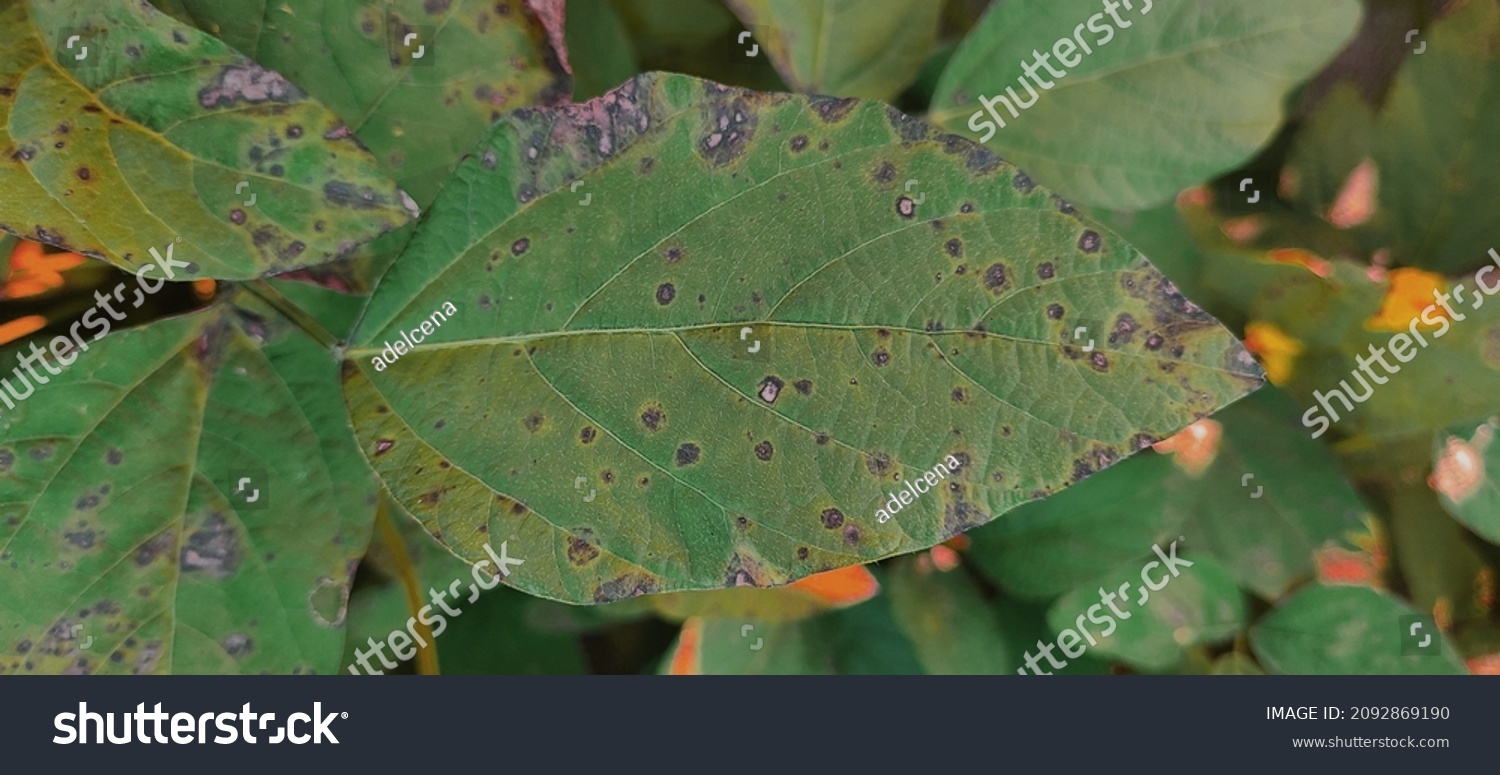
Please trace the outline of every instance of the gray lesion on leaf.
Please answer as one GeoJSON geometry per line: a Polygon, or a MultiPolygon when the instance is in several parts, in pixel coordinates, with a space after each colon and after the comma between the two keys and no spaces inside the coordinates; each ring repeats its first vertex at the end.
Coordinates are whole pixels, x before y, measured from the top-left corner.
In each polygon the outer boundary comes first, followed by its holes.
{"type": "Polygon", "coordinates": [[[252,63],[225,67],[198,95],[199,104],[205,108],[230,106],[236,103],[289,102],[302,98],[302,92],[278,73],[252,63]]]}
{"type": "Polygon", "coordinates": [[[189,536],[180,556],[181,569],[186,572],[205,572],[217,579],[223,579],[233,575],[238,568],[243,556],[240,539],[234,528],[221,513],[215,512],[206,519],[201,527],[189,536]]]}

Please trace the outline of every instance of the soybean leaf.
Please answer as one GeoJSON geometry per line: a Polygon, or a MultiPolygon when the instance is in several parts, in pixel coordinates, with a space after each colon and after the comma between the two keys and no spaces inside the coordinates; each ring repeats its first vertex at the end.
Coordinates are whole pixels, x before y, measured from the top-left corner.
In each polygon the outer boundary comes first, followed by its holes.
{"type": "Polygon", "coordinates": [[[236,53],[220,41],[169,18],[146,4],[85,0],[65,4],[34,0],[5,4],[0,17],[0,229],[107,260],[129,270],[152,262],[147,250],[179,241],[175,259],[189,264],[182,275],[242,279],[326,262],[415,217],[417,206],[375,167],[374,160],[332,113],[281,76],[236,53]]]}
{"type": "Polygon", "coordinates": [[[925,57],[935,44],[943,3],[925,0],[726,0],[726,4],[755,34],[769,58],[788,85],[803,93],[891,100],[916,79],[925,57]]]}
{"type": "MultiPolygon", "coordinates": [[[[1168,570],[1166,563],[1153,558],[1154,566],[1126,565],[1060,597],[1048,610],[1048,623],[1058,635],[1055,656],[1061,662],[1087,652],[1095,656],[1114,657],[1145,670],[1169,670],[1181,662],[1190,647],[1228,639],[1247,621],[1244,600],[1231,575],[1223,565],[1207,555],[1192,556],[1178,544],[1178,561],[1192,566],[1168,570]],[[1153,591],[1142,585],[1146,579],[1161,588],[1153,591]],[[1107,601],[1102,598],[1111,592],[1117,596],[1107,601]],[[1073,633],[1064,640],[1065,630],[1073,633]]],[[[1050,664],[1039,661],[1044,670],[1050,664]]]]}
{"type": "Polygon", "coordinates": [[[1184,530],[1198,539],[1191,544],[1212,554],[1242,587],[1268,600],[1277,600],[1295,585],[1316,575],[1315,558],[1320,551],[1333,547],[1355,550],[1354,537],[1367,532],[1371,516],[1326,446],[1311,439],[1299,420],[1300,408],[1282,391],[1268,388],[1235,405],[1214,418],[1223,425],[1216,458],[1198,478],[1178,472],[1186,496],[1182,504],[1192,515],[1184,530]]]}
{"type": "Polygon", "coordinates": [[[1416,612],[1386,593],[1365,587],[1312,585],[1277,607],[1251,629],[1250,641],[1257,658],[1269,671],[1287,674],[1463,674],[1468,672],[1444,633],[1433,631],[1430,621],[1413,636],[1409,624],[1416,612]],[[1432,636],[1421,651],[1423,635],[1432,636]]]}
{"type": "Polygon", "coordinates": [[[1395,263],[1428,267],[1445,272],[1459,272],[1482,264],[1495,242],[1492,226],[1475,212],[1492,212],[1500,203],[1500,184],[1491,173],[1500,159],[1490,139],[1500,114],[1500,10],[1494,3],[1455,4],[1455,12],[1422,31],[1422,54],[1406,57],[1389,95],[1378,111],[1362,103],[1352,89],[1337,91],[1320,105],[1298,137],[1289,163],[1298,183],[1295,196],[1300,203],[1352,230],[1368,252],[1386,248],[1395,263]],[[1358,168],[1368,184],[1368,210],[1335,210],[1353,175],[1358,168]]]}
{"type": "Polygon", "coordinates": [[[527,5],[460,0],[442,3],[407,0],[375,4],[359,0],[299,0],[289,3],[244,3],[237,0],[167,0],[162,8],[216,35],[327,104],[373,152],[379,162],[422,207],[429,203],[462,154],[470,150],[486,128],[503,114],[522,105],[566,103],[572,83],[542,21],[527,5]]]}
{"type": "Polygon", "coordinates": [[[444,189],[407,253],[380,282],[344,362],[345,396],[361,447],[396,498],[459,556],[475,560],[486,536],[510,536],[518,556],[556,556],[557,563],[520,568],[509,581],[533,594],[587,604],[673,590],[780,585],[809,574],[925,548],[1102,469],[1259,386],[1262,374],[1240,345],[1127,245],[981,147],[944,135],[879,103],[752,93],[684,76],[648,74],[580,107],[523,110],[497,126],[444,189]],[[912,479],[917,498],[885,521],[877,519],[912,479]],[[651,217],[638,210],[643,187],[651,187],[651,217]]]}
{"type": "MultiPolygon", "coordinates": [[[[108,335],[92,343],[0,418],[0,671],[50,673],[328,673],[338,669],[350,577],[368,542],[375,487],[344,431],[328,353],[242,291],[202,312],[108,335]]],[[[5,350],[6,381],[19,392],[24,384],[11,370],[21,349],[5,350]]]]}
{"type": "Polygon", "coordinates": [[[1328,61],[1354,33],[1360,13],[1356,0],[1307,3],[1300,0],[1220,0],[1209,3],[1142,0],[1132,11],[1117,6],[1112,19],[1095,0],[1057,0],[1045,3],[995,3],[959,49],[939,85],[930,119],[939,125],[975,136],[1061,193],[1088,205],[1125,210],[1145,209],[1164,202],[1185,187],[1227,171],[1251,157],[1281,126],[1286,93],[1328,61]],[[1009,99],[1016,112],[995,101],[990,115],[980,100],[1009,99]],[[1025,77],[1025,66],[1036,74],[1036,81],[1025,77]]]}
{"type": "Polygon", "coordinates": [[[1014,595],[1036,602],[1051,598],[1097,576],[1100,569],[1114,567],[1150,553],[1151,544],[1177,536],[1187,517],[1187,509],[1173,506],[1173,493],[1180,490],[1170,458],[1152,453],[1144,453],[1045,500],[1023,505],[1004,518],[971,532],[972,548],[966,555],[988,577],[1014,595]]]}
{"type": "Polygon", "coordinates": [[[749,33],[720,0],[612,0],[622,19],[639,58],[641,71],[663,70],[693,75],[751,89],[785,89],[784,83],[762,50],[757,48],[749,33]]]}
{"type": "Polygon", "coordinates": [[[664,658],[659,671],[664,674],[693,675],[810,675],[834,673],[834,655],[828,645],[825,629],[815,622],[792,622],[750,623],[735,619],[693,617],[684,622],[679,638],[664,658]]]}
{"type": "Polygon", "coordinates": [[[1314,576],[1316,552],[1334,546],[1352,550],[1351,537],[1362,532],[1369,513],[1324,446],[1310,439],[1297,420],[1300,410],[1281,392],[1270,388],[1232,406],[1209,421],[1215,439],[1205,446],[1212,452],[1201,470],[1191,470],[1168,456],[1146,453],[1043,502],[1023,505],[1008,517],[973,532],[970,559],[1008,592],[1035,600],[1054,596],[1096,576],[1100,567],[1114,567],[1151,554],[1150,546],[1184,533],[1198,551],[1211,553],[1243,587],[1273,601],[1294,584],[1314,576]]]}
{"type": "Polygon", "coordinates": [[[574,77],[573,101],[581,101],[598,96],[640,72],[634,47],[621,16],[610,0],[571,0],[566,27],[566,35],[574,77]]]}
{"type": "Polygon", "coordinates": [[[1248,311],[1251,319],[1273,325],[1305,350],[1295,357],[1285,385],[1304,408],[1303,425],[1320,436],[1325,432],[1389,440],[1440,429],[1492,412],[1500,385],[1500,306],[1478,289],[1492,287],[1494,277],[1467,278],[1453,282],[1436,277],[1432,288],[1397,283],[1389,276],[1373,275],[1361,264],[1334,259],[1327,279],[1301,270],[1260,290],[1248,311]],[[1436,292],[1448,293],[1452,318],[1434,301],[1436,292]],[[1393,317],[1379,314],[1388,305],[1398,313],[1393,317]],[[1360,368],[1361,362],[1371,364],[1369,375],[1360,368]]]}
{"type": "Polygon", "coordinates": [[[941,572],[908,559],[895,565],[889,577],[891,606],[898,625],[911,643],[924,672],[934,675],[970,674],[1000,674],[1009,672],[1008,665],[1016,661],[1018,649],[1003,636],[995,617],[986,605],[973,580],[961,572],[941,572]]]}
{"type": "MultiPolygon", "coordinates": [[[[563,609],[568,607],[499,587],[488,590],[475,589],[472,567],[458,560],[411,519],[396,512],[390,516],[401,539],[417,585],[417,610],[412,609],[392,550],[382,530],[362,562],[383,577],[382,583],[356,588],[350,603],[348,636],[340,669],[346,673],[352,664],[358,674],[365,672],[355,663],[355,652],[371,652],[370,639],[388,644],[384,651],[389,659],[397,659],[390,644],[401,645],[404,652],[416,646],[397,642],[390,636],[397,631],[411,632],[408,621],[416,616],[429,625],[422,638],[430,636],[441,674],[561,674],[586,672],[586,664],[579,639],[528,625],[528,608],[531,604],[563,609]],[[443,604],[459,612],[457,617],[444,612],[443,604]],[[434,592],[444,592],[442,603],[435,601],[434,592]],[[458,597],[448,596],[457,581],[458,597]]],[[[365,660],[376,670],[388,672],[375,654],[365,660]]]]}

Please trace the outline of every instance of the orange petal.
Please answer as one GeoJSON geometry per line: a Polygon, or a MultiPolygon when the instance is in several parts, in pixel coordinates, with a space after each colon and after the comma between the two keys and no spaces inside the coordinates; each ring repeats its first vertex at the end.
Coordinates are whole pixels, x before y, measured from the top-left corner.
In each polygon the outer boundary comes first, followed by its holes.
{"type": "Polygon", "coordinates": [[[45,253],[40,243],[20,239],[15,246],[9,260],[10,266],[13,271],[26,271],[39,262],[45,253]]]}
{"type": "Polygon", "coordinates": [[[1476,656],[1468,660],[1466,664],[1471,674],[1478,675],[1500,675],[1500,653],[1476,656]]]}
{"type": "Polygon", "coordinates": [[[46,318],[40,315],[31,315],[16,319],[0,325],[0,345],[7,344],[41,329],[46,326],[46,318]]]}
{"type": "Polygon", "coordinates": [[[699,617],[691,617],[684,621],[676,649],[671,657],[669,675],[702,675],[701,658],[701,637],[703,620],[699,617]]]}
{"type": "Polygon", "coordinates": [[[207,301],[213,298],[216,291],[216,283],[213,279],[204,278],[193,281],[193,287],[195,294],[200,301],[207,301]]]}
{"type": "Polygon", "coordinates": [[[1325,583],[1379,587],[1379,573],[1376,559],[1369,554],[1361,552],[1353,552],[1337,547],[1328,547],[1317,552],[1315,558],[1319,579],[1325,583]]]}
{"type": "Polygon", "coordinates": [[[958,567],[961,561],[957,552],[946,546],[941,544],[931,548],[930,552],[934,566],[940,571],[945,572],[951,571],[958,567]]]}
{"type": "Polygon", "coordinates": [[[1366,159],[1351,172],[1328,215],[1328,219],[1336,228],[1347,229],[1365,223],[1375,211],[1377,204],[1379,181],[1378,169],[1372,159],[1366,159]]]}
{"type": "Polygon", "coordinates": [[[24,279],[13,279],[4,285],[3,298],[16,299],[43,294],[55,287],[31,278],[24,279]]]}
{"type": "Polygon", "coordinates": [[[878,592],[879,586],[873,575],[863,565],[856,565],[812,575],[794,582],[789,586],[809,594],[827,604],[840,607],[852,605],[868,600],[878,592]]]}
{"type": "Polygon", "coordinates": [[[1196,421],[1179,433],[1152,445],[1155,452],[1163,454],[1174,454],[1174,463],[1191,476],[1199,476],[1216,458],[1220,439],[1222,435],[1222,425],[1216,421],[1207,418],[1196,421]]]}
{"type": "Polygon", "coordinates": [[[87,260],[84,256],[74,253],[45,254],[33,264],[38,271],[60,272],[78,266],[87,260]]]}
{"type": "Polygon", "coordinates": [[[1427,482],[1430,488],[1440,493],[1456,504],[1462,504],[1475,494],[1486,479],[1485,463],[1481,453],[1487,447],[1493,432],[1490,425],[1482,425],[1477,429],[1473,443],[1457,437],[1447,438],[1444,450],[1427,482]]]}

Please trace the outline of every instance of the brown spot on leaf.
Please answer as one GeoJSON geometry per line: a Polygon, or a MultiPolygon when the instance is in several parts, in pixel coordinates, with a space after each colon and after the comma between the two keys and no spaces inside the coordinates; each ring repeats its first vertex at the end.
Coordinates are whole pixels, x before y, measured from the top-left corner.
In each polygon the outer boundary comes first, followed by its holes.
{"type": "Polygon", "coordinates": [[[756,457],[760,460],[768,462],[773,458],[774,450],[772,443],[768,440],[763,440],[755,445],[754,449],[756,457]]]}
{"type": "Polygon", "coordinates": [[[671,303],[676,295],[676,291],[675,286],[671,283],[663,283],[656,289],[655,298],[659,305],[666,305],[671,303]]]}
{"type": "Polygon", "coordinates": [[[822,511],[820,515],[820,520],[826,529],[835,529],[844,524],[844,516],[840,510],[836,508],[829,508],[822,511]]]}
{"type": "Polygon", "coordinates": [[[665,414],[663,409],[659,405],[649,405],[642,413],[640,417],[642,423],[648,431],[653,432],[658,431],[662,426],[665,420],[665,414]]]}
{"type": "Polygon", "coordinates": [[[679,446],[675,454],[675,459],[677,467],[683,467],[697,463],[701,455],[701,450],[699,446],[693,443],[689,442],[679,446]]]}

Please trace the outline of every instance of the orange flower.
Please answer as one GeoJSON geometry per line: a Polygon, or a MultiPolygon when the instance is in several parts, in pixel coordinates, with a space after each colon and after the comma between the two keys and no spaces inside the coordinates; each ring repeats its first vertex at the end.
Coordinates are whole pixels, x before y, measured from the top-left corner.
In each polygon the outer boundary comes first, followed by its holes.
{"type": "Polygon", "coordinates": [[[1300,341],[1286,334],[1273,324],[1253,321],[1246,325],[1245,348],[1259,357],[1268,377],[1273,384],[1284,385],[1289,381],[1293,373],[1296,360],[1305,349],[1300,341]]]}
{"type": "MultiPolygon", "coordinates": [[[[1397,268],[1388,273],[1389,286],[1378,313],[1365,322],[1367,330],[1376,331],[1403,332],[1408,330],[1414,320],[1419,320],[1424,310],[1435,304],[1435,293],[1444,291],[1447,287],[1442,275],[1413,268],[1397,268]]],[[[1448,317],[1446,312],[1440,307],[1435,307],[1432,314],[1448,317]]]]}
{"type": "Polygon", "coordinates": [[[28,335],[46,326],[46,318],[39,315],[30,315],[10,321],[0,325],[0,345],[4,345],[28,335]]]}
{"type": "Polygon", "coordinates": [[[1173,463],[1193,477],[1200,476],[1216,457],[1222,432],[1222,425],[1214,420],[1205,418],[1197,421],[1178,433],[1153,445],[1153,451],[1162,454],[1174,454],[1173,463]]]}
{"type": "Polygon", "coordinates": [[[85,257],[72,253],[45,254],[40,243],[22,240],[17,243],[9,259],[10,275],[0,296],[13,299],[37,295],[62,287],[65,281],[61,273],[84,262],[85,257]]]}

